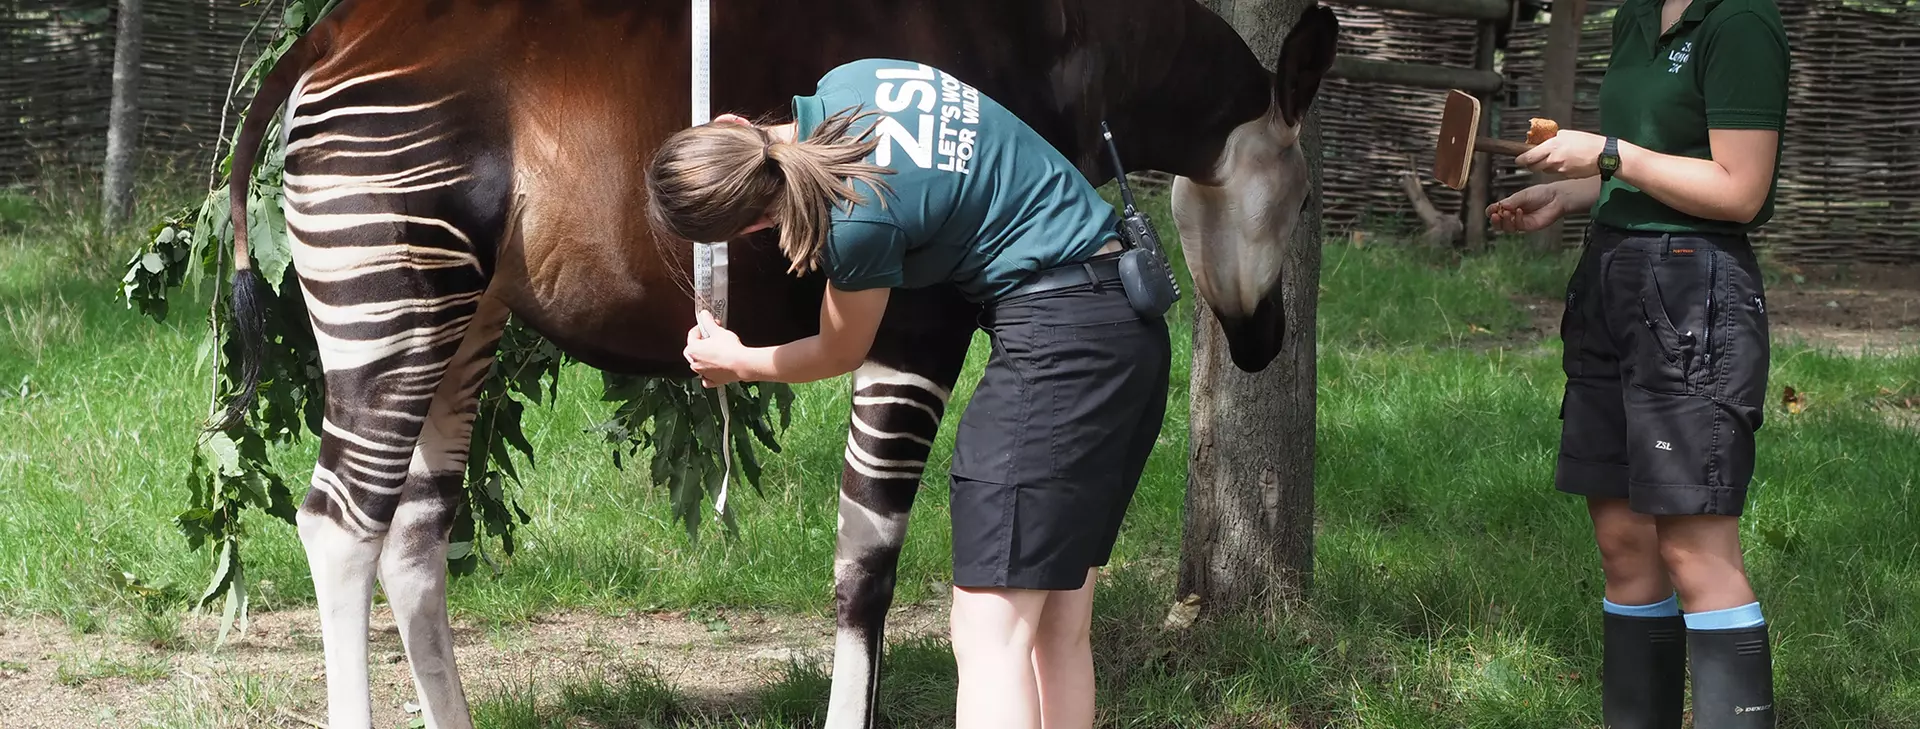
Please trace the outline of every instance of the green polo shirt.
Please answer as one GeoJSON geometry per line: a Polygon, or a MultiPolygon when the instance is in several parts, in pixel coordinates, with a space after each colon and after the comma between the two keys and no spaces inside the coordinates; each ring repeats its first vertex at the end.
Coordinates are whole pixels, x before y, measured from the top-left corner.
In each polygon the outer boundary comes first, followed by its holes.
{"type": "MultiPolygon", "coordinates": [[[[1665,154],[1710,159],[1709,129],[1755,129],[1784,131],[1788,89],[1789,49],[1780,14],[1773,0],[1694,0],[1676,26],[1661,32],[1661,0],[1626,0],[1614,18],[1611,59],[1600,90],[1601,133],[1665,154]]],[[[1604,185],[1592,216],[1596,222],[1627,229],[1662,232],[1747,233],[1765,223],[1772,216],[1779,164],[1775,163],[1775,181],[1755,219],[1742,223],[1703,219],[1677,211],[1616,177],[1604,185]]]]}
{"type": "Polygon", "coordinates": [[[865,202],[854,206],[836,205],[822,268],[839,289],[914,288],[953,282],[968,299],[981,303],[1001,296],[1036,271],[1082,260],[1117,235],[1118,213],[1060,152],[1010,111],[944,71],[910,61],[867,59],[842,65],[823,76],[814,95],[794,97],[793,112],[802,139],[829,116],[854,107],[881,113],[858,123],[856,133],[873,123],[881,143],[867,160],[894,171],[880,178],[889,186],[884,206],[870,186],[854,183],[865,202]]]}

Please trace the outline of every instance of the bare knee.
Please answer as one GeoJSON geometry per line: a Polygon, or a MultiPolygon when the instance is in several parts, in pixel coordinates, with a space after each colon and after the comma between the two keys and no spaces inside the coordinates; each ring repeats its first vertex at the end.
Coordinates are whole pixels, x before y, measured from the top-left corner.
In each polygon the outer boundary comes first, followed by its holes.
{"type": "Polygon", "coordinates": [[[1018,654],[1024,656],[1033,652],[1045,595],[1023,590],[978,590],[956,589],[951,615],[951,628],[956,659],[965,662],[971,659],[1018,654]]]}
{"type": "Polygon", "coordinates": [[[1745,573],[1736,517],[1688,516],[1661,520],[1659,528],[1659,552],[1661,560],[1691,610],[1709,610],[1740,605],[1753,599],[1745,573]]]}
{"type": "Polygon", "coordinates": [[[1595,500],[1590,505],[1595,537],[1607,582],[1609,598],[1624,604],[1644,604],[1661,600],[1671,595],[1671,588],[1661,556],[1661,538],[1655,519],[1633,512],[1624,501],[1595,500]]]}
{"type": "Polygon", "coordinates": [[[1034,649],[1036,653],[1055,655],[1067,655],[1090,651],[1090,627],[1086,621],[1067,624],[1044,623],[1034,637],[1034,649]]]}
{"type": "Polygon", "coordinates": [[[1079,590],[1054,592],[1049,595],[1041,617],[1036,638],[1036,651],[1066,654],[1089,651],[1093,595],[1092,591],[1094,576],[1090,569],[1086,584],[1079,590]]]}

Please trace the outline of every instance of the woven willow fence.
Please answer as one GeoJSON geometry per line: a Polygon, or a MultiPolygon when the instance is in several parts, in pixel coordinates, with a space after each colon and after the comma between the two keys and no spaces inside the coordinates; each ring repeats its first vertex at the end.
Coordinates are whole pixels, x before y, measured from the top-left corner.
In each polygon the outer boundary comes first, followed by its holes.
{"type": "MultiPolygon", "coordinates": [[[[1793,90],[1778,210],[1759,238],[1785,257],[1807,261],[1920,262],[1920,10],[1909,0],[1779,0],[1793,46],[1793,90]]],[[[0,97],[7,107],[7,123],[0,125],[0,183],[32,178],[45,166],[96,166],[103,152],[113,52],[114,4],[109,0],[0,0],[0,97]]],[[[238,0],[147,0],[142,95],[143,151],[155,156],[210,160],[236,58],[251,59],[278,19],[277,3],[245,4],[238,0]]],[[[1434,182],[1429,173],[1443,93],[1430,90],[1353,83],[1330,79],[1320,102],[1325,130],[1325,214],[1330,231],[1414,223],[1397,175],[1414,170],[1439,209],[1457,213],[1464,196],[1434,182]]],[[[1474,22],[1359,7],[1331,0],[1342,16],[1342,53],[1377,60],[1471,67],[1475,37],[1474,22]]],[[[1498,123],[1503,136],[1518,137],[1539,107],[1539,81],[1547,17],[1522,17],[1511,31],[1499,68],[1510,81],[1500,93],[1498,123]]],[[[1591,0],[1582,44],[1574,129],[1597,129],[1597,88],[1607,60],[1610,21],[1618,0],[1591,0]]],[[[1518,189],[1528,178],[1496,158],[1496,196],[1518,189]]],[[[1567,227],[1569,245],[1577,245],[1581,218],[1567,227]]]]}
{"type": "MultiPolygon", "coordinates": [[[[1323,221],[1329,232],[1395,225],[1418,225],[1398,181],[1402,172],[1418,173],[1435,205],[1444,211],[1458,211],[1464,195],[1431,180],[1435,143],[1445,92],[1380,84],[1357,83],[1338,78],[1325,81],[1319,101],[1323,146],[1323,221]]],[[[1463,67],[1473,66],[1476,21],[1438,18],[1409,12],[1335,5],[1341,22],[1340,54],[1364,59],[1463,67]]]]}
{"type": "MultiPolygon", "coordinates": [[[[0,0],[0,100],[6,104],[5,124],[0,124],[0,182],[32,179],[44,168],[98,167],[104,154],[114,52],[115,4],[109,0],[0,0]]],[[[258,42],[271,36],[279,9],[232,0],[145,0],[141,87],[142,151],[152,158],[186,158],[203,164],[211,158],[212,143],[220,137],[222,113],[237,57],[249,62],[258,55],[258,42]],[[266,17],[253,41],[247,42],[251,28],[266,17]]]]}
{"type": "MultiPolygon", "coordinates": [[[[1920,8],[1905,0],[1778,0],[1792,45],[1792,88],[1779,191],[1774,219],[1756,238],[1785,259],[1816,263],[1920,262],[1920,8]]],[[[1379,225],[1383,218],[1412,222],[1412,212],[1394,177],[1413,163],[1437,208],[1457,213],[1463,197],[1427,176],[1443,93],[1334,82],[1323,107],[1327,137],[1325,217],[1329,226],[1379,225]]],[[[1343,53],[1379,60],[1471,66],[1474,22],[1340,5],[1343,53]]],[[[1509,80],[1499,95],[1498,127],[1503,138],[1521,138],[1540,105],[1540,83],[1548,17],[1522,18],[1511,31],[1499,68],[1509,80]]],[[[1581,46],[1574,120],[1561,125],[1586,130],[1598,129],[1598,88],[1608,60],[1611,22],[1618,0],[1590,0],[1581,46]]],[[[1495,157],[1495,196],[1506,195],[1528,183],[1529,176],[1495,157]]],[[[1577,245],[1585,215],[1570,219],[1565,244],[1577,245]]]]}

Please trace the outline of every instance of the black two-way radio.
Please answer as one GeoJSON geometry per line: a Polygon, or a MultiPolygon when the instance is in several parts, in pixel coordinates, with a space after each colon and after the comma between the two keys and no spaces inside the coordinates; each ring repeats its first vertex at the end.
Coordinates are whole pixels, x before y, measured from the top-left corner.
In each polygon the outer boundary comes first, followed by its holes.
{"type": "Polygon", "coordinates": [[[1149,218],[1138,209],[1126,178],[1127,173],[1108,125],[1102,120],[1101,125],[1103,137],[1113,163],[1123,206],[1120,232],[1129,249],[1119,258],[1119,268],[1124,292],[1131,307],[1143,315],[1161,318],[1180,297],[1181,293],[1157,234],[1149,218]]]}

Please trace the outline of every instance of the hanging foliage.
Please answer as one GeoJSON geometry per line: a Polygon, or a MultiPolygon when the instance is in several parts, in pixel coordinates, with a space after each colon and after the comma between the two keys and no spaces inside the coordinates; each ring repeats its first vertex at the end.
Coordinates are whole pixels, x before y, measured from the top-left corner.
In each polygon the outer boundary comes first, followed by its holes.
{"type": "MultiPolygon", "coordinates": [[[[261,379],[248,418],[224,431],[207,431],[197,440],[184,480],[187,502],[175,521],[191,549],[214,552],[213,575],[195,606],[204,609],[224,599],[223,639],[231,625],[245,626],[247,597],[243,574],[244,515],[252,509],[292,524],[298,495],[271,461],[270,451],[319,434],[326,391],[316,345],[297,282],[288,277],[292,256],[279,201],[284,155],[274,119],[265,138],[272,141],[252,172],[248,197],[249,243],[255,267],[269,288],[261,379]]],[[[480,391],[462,503],[454,525],[448,561],[454,575],[470,574],[484,563],[496,574],[502,567],[490,554],[513,555],[516,528],[531,521],[512,494],[522,485],[518,459],[533,467],[536,457],[521,425],[527,406],[552,404],[567,355],[536,333],[509,318],[492,368],[480,391]]],[[[209,421],[234,397],[240,382],[240,344],[226,325],[229,302],[222,285],[232,275],[229,180],[238,122],[205,200],[173,212],[151,226],[149,242],[129,259],[121,293],[128,306],[163,322],[177,301],[211,301],[210,334],[199,363],[216,360],[210,376],[209,421]]],[[[694,380],[603,375],[603,400],[615,404],[609,418],[594,430],[607,440],[615,466],[649,449],[651,482],[669,488],[674,516],[697,539],[705,500],[718,491],[725,468],[720,411],[723,399],[694,380]]],[[[755,446],[778,452],[772,413],[778,409],[780,429],[788,426],[793,392],[784,384],[750,383],[731,387],[725,399],[735,424],[733,445],[741,474],[758,492],[761,478],[755,446]]],[[[253,90],[282,54],[339,0],[287,0],[279,32],[234,88],[253,90]]],[[[730,514],[721,515],[729,533],[734,528],[730,514]]]]}

